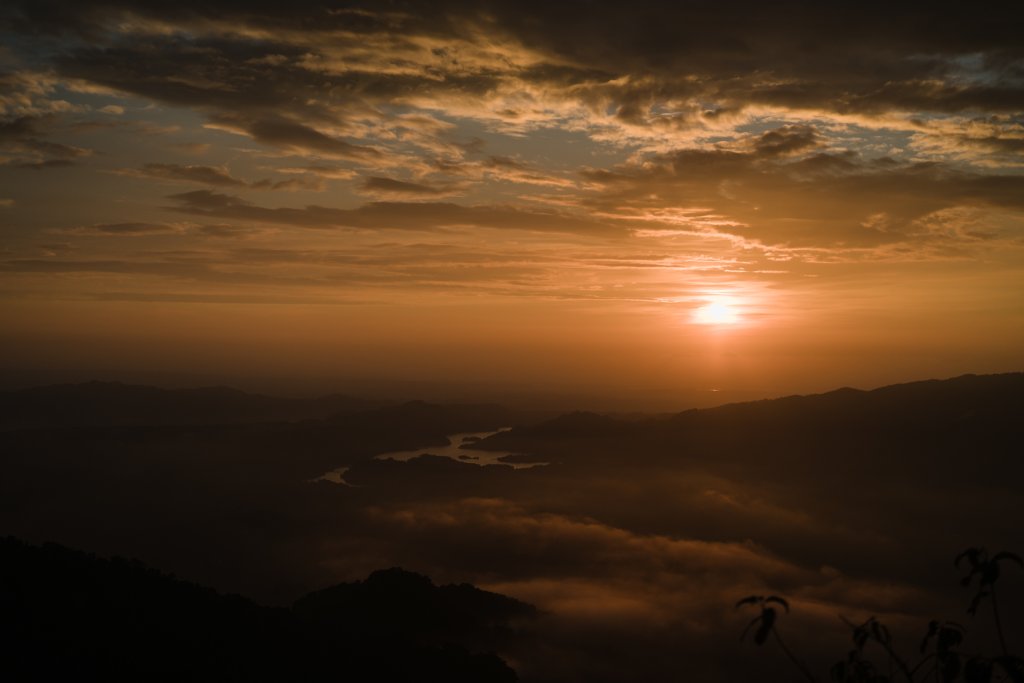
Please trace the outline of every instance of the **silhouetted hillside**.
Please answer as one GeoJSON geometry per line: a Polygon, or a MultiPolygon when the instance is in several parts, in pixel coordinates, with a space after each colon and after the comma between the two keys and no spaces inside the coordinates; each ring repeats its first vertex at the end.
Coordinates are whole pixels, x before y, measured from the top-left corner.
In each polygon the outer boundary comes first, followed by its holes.
{"type": "Polygon", "coordinates": [[[1024,372],[997,375],[968,375],[946,380],[932,380],[888,386],[868,391],[845,388],[819,395],[797,396],[728,405],[709,409],[687,411],[671,418],[676,425],[712,425],[717,423],[742,421],[749,425],[772,424],[777,429],[789,429],[796,426],[805,426],[816,429],[843,424],[858,423],[876,428],[901,429],[912,427],[988,422],[1001,424],[1020,415],[1024,407],[1024,372]]]}
{"type": "Polygon", "coordinates": [[[537,610],[530,605],[502,595],[481,590],[469,584],[435,586],[428,577],[396,568],[374,571],[365,581],[343,584],[313,592],[296,601],[293,608],[296,615],[317,626],[354,636],[368,636],[406,639],[434,643],[450,641],[494,647],[510,634],[509,624],[517,620],[534,618],[537,610]]]}
{"type": "MultiPolygon", "coordinates": [[[[428,428],[437,431],[452,433],[459,431],[482,431],[503,426],[503,421],[509,420],[514,413],[508,409],[501,406],[490,404],[453,404],[439,405],[417,400],[391,406],[385,406],[360,412],[358,421],[364,429],[394,430],[394,424],[399,423],[412,430],[428,428]]],[[[349,417],[341,414],[332,421],[349,421],[349,417]]]]}
{"type": "Polygon", "coordinates": [[[263,607],[242,597],[221,595],[210,589],[166,576],[135,561],[97,557],[52,544],[36,547],[8,537],[0,542],[0,646],[5,652],[0,664],[4,680],[271,681],[295,680],[513,682],[517,677],[496,655],[471,653],[462,643],[477,629],[486,629],[494,643],[509,632],[509,620],[535,614],[529,605],[466,585],[435,587],[426,577],[396,569],[373,573],[367,581],[335,586],[300,599],[293,610],[263,607]]]}
{"type": "Polygon", "coordinates": [[[527,427],[524,431],[533,436],[556,439],[620,437],[629,435],[635,431],[633,423],[618,420],[609,416],[588,412],[577,411],[557,417],[532,427],[527,427]]]}
{"type": "Polygon", "coordinates": [[[843,389],[820,395],[792,397],[689,411],[676,416],[662,424],[660,440],[687,457],[714,457],[749,460],[750,453],[761,454],[763,466],[783,472],[784,465],[797,465],[833,478],[884,468],[891,476],[897,473],[909,475],[927,467],[933,480],[995,476],[1006,465],[1014,466],[1024,434],[1024,373],[962,377],[889,386],[869,391],[843,389]]]}
{"type": "Polygon", "coordinates": [[[248,393],[225,387],[213,387],[171,390],[112,382],[90,382],[81,384],[56,385],[0,393],[0,429],[84,426],[220,424],[324,418],[339,413],[366,409],[380,404],[342,395],[333,395],[309,399],[290,399],[248,393]]]}
{"type": "Polygon", "coordinates": [[[888,466],[917,465],[922,458],[966,449],[974,453],[975,463],[1008,455],[1024,440],[1024,373],[962,377],[889,386],[869,391],[846,388],[819,395],[797,396],[689,410],[670,417],[628,421],[587,413],[571,413],[531,427],[519,428],[490,437],[478,444],[479,448],[522,452],[543,462],[621,461],[614,451],[636,453],[645,461],[689,459],[752,462],[775,466],[794,461],[819,464],[828,471],[843,473],[860,461],[875,465],[878,458],[899,455],[888,466]]]}

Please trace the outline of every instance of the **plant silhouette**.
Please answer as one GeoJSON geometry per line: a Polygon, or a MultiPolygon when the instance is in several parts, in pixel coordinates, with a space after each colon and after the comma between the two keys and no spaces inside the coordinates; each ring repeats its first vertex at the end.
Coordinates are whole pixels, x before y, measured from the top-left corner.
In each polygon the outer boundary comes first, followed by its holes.
{"type": "Polygon", "coordinates": [[[964,640],[966,629],[961,625],[955,622],[940,622],[933,619],[929,624],[928,630],[922,640],[919,650],[924,657],[917,668],[934,659],[934,664],[929,673],[934,673],[937,681],[954,681],[962,669],[961,657],[957,650],[964,640]],[[934,640],[934,651],[929,654],[928,650],[929,646],[934,640]]]}
{"type": "Polygon", "coordinates": [[[833,666],[830,672],[833,680],[842,683],[889,683],[893,674],[883,675],[876,672],[873,664],[862,655],[867,642],[877,642],[887,653],[890,672],[895,668],[909,681],[913,681],[913,673],[905,662],[895,651],[892,646],[892,638],[888,628],[873,616],[858,626],[844,617],[840,618],[851,628],[854,645],[845,662],[840,662],[833,666]]]}
{"type": "MultiPolygon", "coordinates": [[[[991,598],[992,612],[1001,654],[994,656],[960,652],[968,630],[957,622],[931,620],[919,646],[920,660],[912,667],[896,651],[889,629],[873,616],[858,625],[843,617],[839,617],[851,629],[854,646],[843,659],[829,668],[830,679],[836,683],[892,683],[897,680],[913,683],[933,680],[937,683],[994,683],[998,681],[1024,683],[1024,659],[1011,655],[1006,642],[994,587],[1001,574],[1001,564],[1012,563],[1024,568],[1024,563],[1018,555],[1006,551],[990,556],[984,548],[972,547],[959,554],[953,563],[959,568],[965,561],[970,571],[961,581],[962,586],[970,586],[978,576],[977,589],[967,611],[974,617],[984,598],[991,598]],[[875,643],[886,653],[888,670],[883,672],[864,652],[869,643],[875,643]]],[[[778,610],[772,605],[780,605],[787,614],[790,606],[783,597],[752,595],[737,601],[736,606],[752,605],[761,607],[761,613],[748,623],[741,636],[741,641],[751,629],[755,629],[754,642],[763,645],[771,634],[784,653],[806,679],[812,682],[818,680],[782,640],[777,628],[778,610]]]]}
{"type": "Polygon", "coordinates": [[[774,637],[780,648],[786,656],[802,673],[811,683],[817,683],[817,679],[786,645],[776,627],[778,612],[773,604],[780,605],[786,613],[790,612],[787,600],[777,596],[768,596],[752,595],[739,600],[736,604],[736,608],[747,605],[759,606],[761,610],[760,614],[751,620],[741,635],[741,641],[745,638],[750,629],[756,627],[754,634],[754,642],[759,645],[764,644],[770,634],[774,637]]]}
{"type": "Polygon", "coordinates": [[[1024,563],[1019,556],[1008,552],[1001,552],[990,558],[985,548],[972,548],[967,549],[958,555],[954,563],[958,569],[962,561],[966,560],[971,570],[961,581],[962,585],[969,586],[977,575],[979,578],[977,591],[968,610],[969,614],[975,615],[981,601],[986,597],[990,597],[993,611],[993,617],[1003,656],[1010,657],[1005,640],[996,594],[995,585],[1000,576],[1000,562],[1012,562],[1024,569],[1024,563]]]}

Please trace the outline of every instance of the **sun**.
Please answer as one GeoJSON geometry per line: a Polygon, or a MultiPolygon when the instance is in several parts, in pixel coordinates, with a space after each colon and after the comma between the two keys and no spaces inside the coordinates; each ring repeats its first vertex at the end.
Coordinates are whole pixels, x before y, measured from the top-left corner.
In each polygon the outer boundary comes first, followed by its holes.
{"type": "Polygon", "coordinates": [[[705,325],[731,325],[740,322],[740,315],[734,302],[726,297],[716,297],[693,311],[692,318],[694,323],[705,325]]]}

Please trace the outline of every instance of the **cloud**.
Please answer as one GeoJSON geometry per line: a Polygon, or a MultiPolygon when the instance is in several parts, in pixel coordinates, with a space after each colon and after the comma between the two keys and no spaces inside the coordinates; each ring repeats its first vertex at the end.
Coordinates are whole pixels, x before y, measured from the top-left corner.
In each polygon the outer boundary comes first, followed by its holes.
{"type": "Polygon", "coordinates": [[[666,573],[720,578],[725,571],[762,583],[769,579],[782,585],[806,580],[811,575],[752,544],[709,542],[640,535],[593,520],[532,511],[501,499],[467,499],[455,502],[371,510],[370,515],[405,531],[403,535],[423,536],[416,549],[426,557],[435,556],[439,564],[443,557],[456,553],[461,564],[479,574],[517,578],[533,577],[538,568],[547,576],[587,576],[595,578],[625,572],[639,576],[666,573]],[[453,539],[446,544],[439,538],[447,534],[453,539]],[[432,552],[427,546],[440,543],[432,552]]]}
{"type": "Polygon", "coordinates": [[[184,276],[188,272],[194,273],[197,269],[180,264],[131,261],[90,259],[66,260],[14,259],[0,262],[0,270],[12,273],[35,273],[50,274],[73,273],[94,273],[162,275],[184,276]]]}
{"type": "Polygon", "coordinates": [[[73,161],[66,159],[49,159],[40,161],[18,161],[11,164],[17,168],[35,170],[39,170],[70,167],[76,165],[73,161]]]}
{"type": "Polygon", "coordinates": [[[623,235],[626,231],[612,223],[564,213],[533,211],[507,206],[463,206],[449,203],[429,202],[406,203],[398,202],[375,202],[352,209],[340,209],[312,205],[301,208],[265,208],[237,197],[203,190],[198,190],[169,196],[178,204],[170,208],[180,212],[207,217],[252,221],[311,228],[341,228],[415,230],[432,230],[451,227],[485,227],[525,231],[578,233],[600,235],[623,235]]]}
{"type": "Polygon", "coordinates": [[[573,189],[578,186],[574,181],[529,165],[518,160],[509,157],[492,155],[481,161],[468,161],[464,160],[452,161],[439,160],[435,162],[436,170],[447,175],[478,180],[492,180],[553,188],[573,189]]]}
{"type": "Polygon", "coordinates": [[[919,589],[887,579],[876,580],[852,578],[831,567],[805,567],[783,558],[750,541],[712,541],[638,531],[576,514],[560,514],[499,498],[474,498],[435,501],[423,500],[373,505],[364,512],[362,557],[344,556],[357,546],[338,543],[332,563],[338,566],[385,557],[437,576],[448,576],[454,566],[484,587],[533,603],[547,615],[533,627],[537,640],[524,644],[523,660],[536,670],[519,672],[523,675],[544,673],[544,680],[560,680],[571,672],[590,680],[620,680],[623,667],[661,681],[707,666],[709,677],[737,667],[736,638],[751,615],[730,610],[738,598],[753,592],[781,593],[789,597],[794,614],[785,617],[785,629],[815,661],[848,637],[835,615],[877,615],[895,629],[904,625],[902,611],[927,610],[930,598],[919,589]]]}
{"type": "Polygon", "coordinates": [[[52,124],[54,118],[50,115],[25,115],[15,118],[0,121],[0,151],[16,155],[4,163],[21,168],[41,169],[70,166],[77,160],[91,155],[92,150],[47,140],[40,137],[43,133],[43,128],[52,124]]]}
{"type": "Polygon", "coordinates": [[[321,191],[325,185],[317,178],[296,178],[277,181],[266,179],[250,182],[232,176],[226,167],[216,167],[200,165],[184,165],[161,163],[149,163],[138,169],[127,168],[113,171],[119,175],[222,187],[277,190],[321,191]]]}
{"type": "Polygon", "coordinates": [[[588,169],[581,172],[584,180],[600,190],[584,200],[586,206],[623,219],[650,217],[647,229],[687,227],[734,235],[755,245],[801,248],[881,247],[901,242],[926,252],[940,241],[946,244],[963,241],[964,233],[924,233],[914,223],[938,211],[973,209],[1016,216],[1017,223],[1024,219],[1024,178],[1018,175],[971,172],[940,163],[900,163],[886,158],[866,159],[852,152],[817,151],[814,134],[808,131],[786,128],[761,135],[746,150],[718,149],[687,149],[650,157],[610,169],[588,169]],[[720,217],[708,225],[694,219],[701,213],[691,206],[720,217]],[[886,216],[886,229],[866,228],[879,215],[886,216]],[[678,218],[671,218],[671,209],[682,209],[678,218]]]}
{"type": "Polygon", "coordinates": [[[192,231],[200,235],[215,238],[234,238],[247,237],[259,234],[264,231],[258,228],[226,224],[211,224],[193,227],[192,231]]]}
{"type": "Polygon", "coordinates": [[[296,167],[279,167],[275,169],[278,173],[295,174],[309,174],[327,179],[336,180],[341,179],[346,180],[354,178],[357,174],[354,170],[338,166],[315,164],[312,165],[296,167]]]}
{"type": "MultiPolygon", "coordinates": [[[[701,97],[723,109],[757,104],[842,111],[1020,109],[1021,89],[1008,80],[991,77],[1017,69],[1022,52],[1014,38],[1015,14],[996,19],[950,11],[931,13],[928,31],[920,31],[920,14],[908,8],[874,7],[845,8],[795,2],[787,12],[752,2],[671,6],[649,0],[624,7],[607,4],[588,8],[584,18],[574,4],[562,8],[533,3],[528,13],[512,2],[490,2],[486,20],[469,3],[442,2],[435,13],[388,12],[371,3],[349,12],[329,12],[315,4],[301,10],[302,21],[267,3],[241,11],[187,4],[175,12],[140,4],[83,9],[60,1],[60,23],[28,3],[17,3],[25,22],[39,31],[71,31],[96,37],[127,9],[139,21],[121,25],[149,35],[155,60],[152,70],[164,77],[162,53],[178,50],[188,66],[200,61],[165,36],[184,26],[204,41],[205,68],[150,82],[129,76],[126,46],[78,53],[79,66],[65,60],[62,67],[88,78],[181,102],[204,98],[262,100],[256,87],[231,76],[261,72],[292,76],[296,90],[311,82],[310,74],[331,74],[349,96],[388,99],[419,96],[424,90],[483,94],[513,78],[540,88],[591,88],[627,76],[642,75],[651,86],[621,90],[616,103],[620,119],[641,120],[654,101],[701,97]],[[233,90],[211,94],[213,66],[224,69],[233,90]],[[232,28],[246,40],[226,41],[232,28]],[[964,58],[982,55],[976,64],[964,58]]],[[[276,80],[277,89],[293,86],[276,80]]]]}
{"type": "MultiPolygon", "coordinates": [[[[958,12],[932,12],[928,31],[919,30],[919,13],[905,9],[828,7],[796,1],[786,12],[751,2],[671,6],[646,0],[626,8],[609,5],[589,8],[583,20],[576,6],[531,5],[528,22],[515,2],[490,2],[485,17],[464,1],[442,2],[437,12],[389,11],[368,3],[333,12],[317,4],[302,4],[302,20],[264,2],[242,10],[188,3],[173,11],[141,3],[99,4],[86,9],[59,0],[47,4],[63,18],[57,21],[31,3],[16,2],[11,26],[44,35],[77,37],[53,59],[53,68],[63,79],[198,110],[214,127],[239,133],[288,154],[345,160],[364,165],[374,178],[401,147],[456,165],[468,150],[454,139],[458,121],[474,121],[493,131],[521,135],[540,128],[579,131],[602,143],[657,152],[753,141],[751,130],[770,120],[780,125],[752,143],[762,156],[781,158],[834,144],[851,121],[872,127],[878,144],[901,118],[900,130],[916,131],[927,118],[971,119],[981,111],[1014,119],[1024,108],[1024,92],[1019,77],[1023,56],[1008,20],[958,12]],[[835,124],[811,129],[808,122],[835,124]]],[[[496,180],[571,188],[558,174],[483,164],[463,172],[496,180]]],[[[974,149],[1012,156],[1017,148],[1010,130],[972,138],[974,149]]],[[[932,130],[943,144],[954,144],[957,132],[932,130]]],[[[918,154],[938,147],[918,145],[918,154]]]]}
{"type": "Polygon", "coordinates": [[[365,159],[380,156],[380,151],[369,147],[354,145],[345,141],[326,135],[308,126],[292,122],[277,120],[261,120],[244,125],[245,130],[257,141],[299,152],[314,153],[331,158],[350,159],[365,159]]]}
{"type": "Polygon", "coordinates": [[[359,185],[359,191],[364,194],[381,197],[403,199],[431,198],[451,196],[461,194],[464,189],[457,185],[434,185],[402,181],[384,177],[373,176],[364,179],[359,185]]]}
{"type": "Polygon", "coordinates": [[[75,247],[69,243],[65,242],[60,242],[56,243],[46,243],[38,244],[37,247],[42,251],[44,255],[51,256],[56,256],[59,254],[70,252],[75,250],[75,247]]]}
{"type": "Polygon", "coordinates": [[[149,163],[138,169],[121,169],[116,172],[122,175],[159,179],[228,187],[246,187],[250,184],[232,176],[226,168],[197,165],[183,165],[159,163],[149,163]]]}
{"type": "Polygon", "coordinates": [[[170,146],[187,154],[199,156],[207,153],[211,147],[211,143],[176,143],[170,146]]]}
{"type": "Polygon", "coordinates": [[[119,236],[133,236],[174,233],[181,231],[177,226],[159,223],[107,223],[105,224],[96,224],[71,228],[64,231],[73,234],[119,236]]]}
{"type": "Polygon", "coordinates": [[[762,157],[772,158],[782,156],[788,156],[805,152],[820,145],[822,139],[813,127],[805,125],[792,125],[778,128],[767,132],[755,139],[753,144],[755,152],[762,157]]]}
{"type": "MultiPolygon", "coordinates": [[[[493,292],[645,302],[670,300],[710,277],[787,280],[779,271],[810,265],[976,259],[1017,250],[1024,211],[1020,200],[1022,56],[1016,15],[931,11],[924,32],[919,13],[905,8],[789,5],[636,2],[628,6],[527,3],[489,2],[485,13],[471,3],[443,0],[431,11],[358,2],[339,10],[303,0],[287,7],[261,1],[240,7],[185,1],[164,7],[129,0],[91,3],[13,1],[6,16],[8,30],[19,37],[0,101],[8,142],[0,161],[8,173],[73,165],[104,145],[97,164],[152,181],[198,184],[162,203],[202,225],[182,224],[180,233],[216,250],[238,238],[286,252],[299,240],[318,240],[297,230],[404,231],[447,244],[446,257],[468,264],[464,247],[485,232],[509,253],[487,253],[492,262],[444,273],[439,260],[410,258],[384,279],[453,290],[473,284],[493,292]],[[126,152],[109,142],[116,134],[143,130],[142,116],[158,120],[173,138],[148,139],[145,159],[107,161],[126,152]],[[264,190],[320,190],[337,189],[331,200],[289,202],[264,190]],[[181,164],[182,154],[214,152],[205,164],[181,164]],[[494,233],[500,229],[532,243],[528,249],[494,233]],[[98,107],[124,107],[116,123],[98,107]]],[[[52,224],[153,224],[153,206],[117,204],[122,213],[56,220],[52,224]]],[[[347,264],[329,276],[366,283],[368,275],[347,264]]],[[[109,241],[93,240],[96,262],[129,257],[100,251],[109,241]]],[[[227,257],[219,252],[208,261],[226,271],[227,257]]],[[[53,182],[91,169],[71,169],[53,182]]]]}

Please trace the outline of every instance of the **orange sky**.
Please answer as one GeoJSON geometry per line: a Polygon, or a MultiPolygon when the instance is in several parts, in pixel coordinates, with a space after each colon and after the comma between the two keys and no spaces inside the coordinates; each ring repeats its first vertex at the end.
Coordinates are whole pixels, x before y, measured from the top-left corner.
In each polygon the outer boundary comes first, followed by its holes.
{"type": "Polygon", "coordinates": [[[13,382],[107,378],[346,390],[415,381],[425,391],[494,397],[545,393],[592,396],[594,406],[675,409],[718,401],[977,372],[1020,370],[1024,345],[1024,48],[1006,17],[949,14],[923,25],[913,11],[846,7],[787,13],[760,6],[656,3],[610,4],[437,3],[428,14],[406,4],[291,8],[256,2],[243,11],[186,2],[161,10],[130,2],[66,3],[12,3],[0,20],[0,293],[2,376],[13,382]]]}

